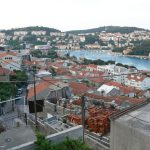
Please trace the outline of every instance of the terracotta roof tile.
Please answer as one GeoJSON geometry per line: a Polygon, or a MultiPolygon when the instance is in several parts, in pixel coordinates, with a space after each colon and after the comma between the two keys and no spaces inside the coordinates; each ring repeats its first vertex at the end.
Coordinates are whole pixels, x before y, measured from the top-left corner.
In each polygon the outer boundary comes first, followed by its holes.
{"type": "Polygon", "coordinates": [[[83,83],[71,82],[70,82],[69,86],[73,89],[73,93],[76,95],[80,95],[83,94],[89,90],[90,88],[86,86],[87,85],[83,83]]]}

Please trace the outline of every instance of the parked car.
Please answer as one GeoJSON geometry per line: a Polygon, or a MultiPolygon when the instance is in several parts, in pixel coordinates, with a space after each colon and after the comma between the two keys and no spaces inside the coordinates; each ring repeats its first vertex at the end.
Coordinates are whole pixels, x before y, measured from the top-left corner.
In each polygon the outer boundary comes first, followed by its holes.
{"type": "Polygon", "coordinates": [[[22,94],[23,93],[23,89],[21,88],[19,88],[17,94],[22,94]]]}

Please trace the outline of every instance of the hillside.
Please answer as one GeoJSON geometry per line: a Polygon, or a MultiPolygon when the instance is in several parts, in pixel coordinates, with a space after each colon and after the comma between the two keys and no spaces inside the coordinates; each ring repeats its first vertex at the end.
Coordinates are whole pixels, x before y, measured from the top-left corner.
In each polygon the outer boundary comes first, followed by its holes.
{"type": "Polygon", "coordinates": [[[13,34],[14,31],[26,31],[30,32],[35,31],[40,31],[40,30],[48,32],[46,33],[55,32],[61,32],[61,31],[56,29],[47,27],[39,26],[29,26],[31,27],[17,28],[16,28],[8,30],[1,30],[1,32],[3,32],[9,35],[13,34]]]}
{"type": "Polygon", "coordinates": [[[76,34],[89,33],[100,32],[104,31],[112,33],[119,33],[117,32],[124,33],[130,33],[136,30],[137,32],[137,30],[140,31],[142,30],[147,31],[147,30],[141,28],[133,27],[127,27],[113,26],[105,26],[101,27],[95,28],[83,30],[78,30],[66,31],[69,33],[76,34]]]}

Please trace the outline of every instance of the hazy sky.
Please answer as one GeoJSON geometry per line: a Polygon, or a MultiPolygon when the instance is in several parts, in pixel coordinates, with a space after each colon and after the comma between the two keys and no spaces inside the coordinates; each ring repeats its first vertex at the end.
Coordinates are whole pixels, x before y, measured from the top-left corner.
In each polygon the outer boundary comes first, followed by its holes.
{"type": "Polygon", "coordinates": [[[8,29],[17,27],[34,26],[43,26],[52,27],[63,31],[75,29],[84,29],[102,26],[110,25],[131,26],[135,26],[150,29],[150,0],[0,0],[0,29],[8,29]]]}

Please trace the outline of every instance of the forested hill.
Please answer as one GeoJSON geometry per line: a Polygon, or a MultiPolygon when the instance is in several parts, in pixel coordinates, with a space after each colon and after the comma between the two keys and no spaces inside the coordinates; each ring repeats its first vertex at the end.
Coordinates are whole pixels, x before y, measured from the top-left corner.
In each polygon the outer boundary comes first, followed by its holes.
{"type": "Polygon", "coordinates": [[[140,31],[144,30],[145,31],[149,31],[141,28],[133,27],[127,27],[113,26],[104,26],[102,27],[95,28],[83,30],[78,30],[66,31],[69,33],[76,34],[89,33],[102,32],[103,31],[113,33],[119,33],[117,32],[124,33],[130,33],[136,31],[140,31]]]}
{"type": "Polygon", "coordinates": [[[16,28],[8,30],[1,30],[1,32],[5,32],[6,34],[10,35],[14,33],[14,31],[26,31],[30,32],[35,31],[46,31],[47,33],[54,32],[61,32],[61,31],[56,29],[47,27],[39,26],[29,26],[31,27],[17,28],[16,28]]]}

